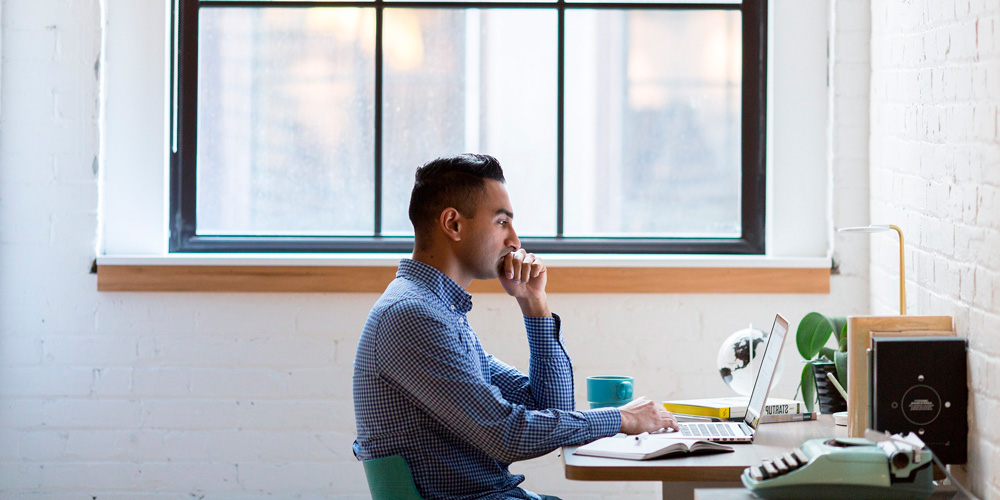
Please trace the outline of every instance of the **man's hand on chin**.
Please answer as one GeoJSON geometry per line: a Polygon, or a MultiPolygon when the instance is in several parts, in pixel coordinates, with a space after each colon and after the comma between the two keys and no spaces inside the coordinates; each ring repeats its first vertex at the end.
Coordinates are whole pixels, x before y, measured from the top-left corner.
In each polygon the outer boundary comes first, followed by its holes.
{"type": "Polygon", "coordinates": [[[547,317],[551,316],[545,291],[547,280],[547,270],[543,261],[535,255],[527,252],[523,248],[507,254],[500,263],[499,281],[506,292],[517,299],[524,316],[533,317],[547,317]]]}

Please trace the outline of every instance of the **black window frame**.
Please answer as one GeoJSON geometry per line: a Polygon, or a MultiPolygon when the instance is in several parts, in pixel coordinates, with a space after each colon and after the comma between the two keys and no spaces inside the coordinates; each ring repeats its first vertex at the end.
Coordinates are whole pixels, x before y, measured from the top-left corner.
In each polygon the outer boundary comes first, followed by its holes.
{"type": "Polygon", "coordinates": [[[414,238],[381,235],[382,175],[382,24],[384,8],[515,9],[551,9],[557,11],[558,88],[557,117],[557,237],[522,237],[522,245],[534,252],[620,254],[763,254],[765,250],[765,165],[767,46],[767,0],[745,0],[740,4],[719,3],[699,4],[662,2],[636,3],[621,2],[577,3],[558,0],[554,2],[400,1],[375,0],[365,1],[172,0],[171,121],[169,224],[169,252],[275,253],[286,252],[372,253],[411,252],[414,238]],[[374,154],[375,184],[375,207],[374,236],[212,236],[196,234],[197,145],[198,11],[201,7],[355,7],[374,8],[376,14],[374,154]],[[742,15],[741,228],[740,238],[563,237],[565,14],[570,9],[601,10],[740,10],[742,15]]]}

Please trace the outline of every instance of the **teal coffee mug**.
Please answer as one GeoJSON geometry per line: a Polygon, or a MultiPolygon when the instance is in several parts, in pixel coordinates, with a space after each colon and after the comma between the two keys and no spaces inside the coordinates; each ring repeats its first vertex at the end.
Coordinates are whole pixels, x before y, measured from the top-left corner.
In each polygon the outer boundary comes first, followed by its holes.
{"type": "Polygon", "coordinates": [[[615,407],[623,405],[629,402],[633,399],[633,377],[627,376],[592,376],[587,378],[587,398],[591,408],[611,407],[615,407]]]}

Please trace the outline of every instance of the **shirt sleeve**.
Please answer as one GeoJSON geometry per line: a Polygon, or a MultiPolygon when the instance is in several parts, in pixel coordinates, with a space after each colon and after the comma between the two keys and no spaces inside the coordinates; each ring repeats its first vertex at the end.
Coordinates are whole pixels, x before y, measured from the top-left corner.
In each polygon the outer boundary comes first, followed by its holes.
{"type": "Polygon", "coordinates": [[[478,357],[461,335],[459,325],[452,325],[420,301],[403,301],[387,309],[379,326],[376,354],[378,370],[385,381],[395,387],[425,412],[465,442],[480,449],[495,460],[507,463],[543,455],[560,446],[579,444],[616,433],[621,426],[620,413],[614,408],[580,412],[557,408],[534,410],[506,399],[497,386],[488,382],[478,364],[478,357]]]}
{"type": "Polygon", "coordinates": [[[558,409],[572,412],[575,407],[572,363],[562,343],[560,318],[555,314],[551,317],[524,317],[529,347],[529,377],[519,371],[490,356],[491,381],[500,389],[505,398],[512,402],[524,405],[530,409],[558,409]]]}

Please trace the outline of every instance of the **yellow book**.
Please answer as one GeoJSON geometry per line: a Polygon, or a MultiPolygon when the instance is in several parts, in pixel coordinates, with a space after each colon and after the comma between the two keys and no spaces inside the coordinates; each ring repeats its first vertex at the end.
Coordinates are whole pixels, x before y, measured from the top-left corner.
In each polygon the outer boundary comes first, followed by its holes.
{"type": "MultiPolygon", "coordinates": [[[[664,407],[669,411],[675,413],[727,419],[740,419],[745,415],[749,397],[736,396],[738,397],[706,398],[683,400],[672,400],[663,402],[664,407]]],[[[764,410],[764,415],[769,416],[784,415],[806,413],[803,402],[788,399],[768,397],[764,410]]]]}

